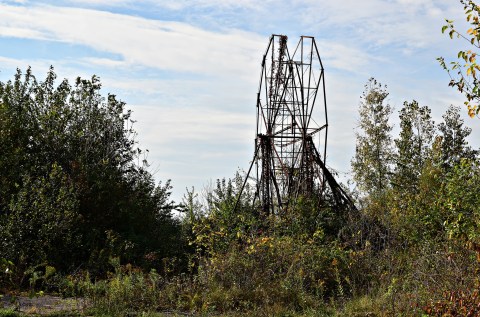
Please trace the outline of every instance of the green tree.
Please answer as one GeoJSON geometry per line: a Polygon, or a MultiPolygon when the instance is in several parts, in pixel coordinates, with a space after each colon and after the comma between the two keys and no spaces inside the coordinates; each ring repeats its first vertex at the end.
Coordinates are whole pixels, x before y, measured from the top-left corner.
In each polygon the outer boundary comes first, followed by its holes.
{"type": "Polygon", "coordinates": [[[353,173],[353,177],[361,190],[373,197],[377,197],[382,194],[388,188],[390,181],[393,152],[391,136],[392,125],[388,122],[393,110],[386,101],[388,94],[386,87],[379,83],[372,77],[365,86],[365,90],[362,95],[359,110],[360,117],[356,134],[356,152],[354,157],[351,162],[353,173]]]}
{"type": "Polygon", "coordinates": [[[400,112],[400,133],[399,138],[395,139],[396,150],[393,176],[392,183],[398,188],[408,191],[412,191],[417,189],[419,176],[422,171],[425,161],[428,157],[435,130],[434,122],[431,119],[431,110],[426,106],[420,107],[417,101],[405,102],[400,112]]]}
{"type": "Polygon", "coordinates": [[[444,121],[438,125],[438,129],[442,138],[442,143],[441,147],[442,151],[442,159],[444,167],[448,168],[459,162],[462,158],[469,159],[474,159],[476,155],[476,151],[471,148],[468,144],[467,138],[471,133],[471,128],[464,126],[464,121],[460,116],[460,108],[452,105],[448,109],[444,115],[442,116],[444,121]]]}
{"type": "Polygon", "coordinates": [[[46,263],[55,263],[59,269],[65,258],[73,258],[81,247],[80,231],[77,225],[81,222],[81,216],[78,209],[79,203],[74,189],[67,176],[58,165],[53,165],[50,174],[45,177],[33,177],[25,175],[23,181],[23,185],[13,197],[9,205],[9,210],[1,228],[3,240],[2,245],[2,255],[9,259],[15,259],[17,267],[24,269],[33,264],[46,263]],[[36,263],[31,262],[34,258],[36,263]]]}
{"type": "Polygon", "coordinates": [[[102,96],[100,79],[94,75],[90,80],[78,78],[72,87],[66,79],[56,86],[56,75],[52,67],[43,82],[37,81],[29,68],[24,75],[18,70],[13,81],[0,84],[0,232],[8,233],[7,238],[0,241],[0,254],[9,254],[14,262],[34,265],[43,262],[68,270],[81,264],[97,271],[105,269],[110,256],[121,256],[122,260],[147,265],[145,255],[149,254],[149,259],[158,259],[159,264],[162,257],[175,254],[178,229],[177,221],[171,216],[175,205],[170,199],[171,186],[169,182],[157,186],[147,168],[144,152],[136,147],[135,132],[132,127],[131,111],[125,109],[125,103],[117,99],[114,95],[102,96]],[[72,240],[71,250],[63,250],[62,244],[72,240]],[[15,236],[14,229],[18,224],[22,237],[15,236]],[[63,251],[70,252],[68,257],[61,256],[63,251]]]}
{"type": "Polygon", "coordinates": [[[467,243],[476,250],[480,255],[480,195],[477,194],[480,192],[480,167],[479,163],[468,159],[461,159],[452,169],[447,176],[444,187],[444,194],[441,198],[440,202],[445,211],[447,218],[445,222],[448,233],[451,238],[455,238],[467,243]]]}

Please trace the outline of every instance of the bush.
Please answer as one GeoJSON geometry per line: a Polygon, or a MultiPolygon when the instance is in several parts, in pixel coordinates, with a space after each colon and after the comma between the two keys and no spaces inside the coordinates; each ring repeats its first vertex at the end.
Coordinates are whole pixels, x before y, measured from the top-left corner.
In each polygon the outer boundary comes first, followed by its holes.
{"type": "Polygon", "coordinates": [[[205,289],[204,301],[216,307],[219,311],[256,309],[271,307],[282,307],[286,309],[303,310],[317,307],[324,299],[345,296],[348,291],[348,281],[344,279],[347,263],[347,255],[341,248],[334,244],[322,245],[317,244],[314,237],[308,241],[300,240],[290,237],[269,237],[265,236],[251,239],[245,245],[234,245],[228,252],[216,255],[208,259],[204,259],[199,269],[199,282],[205,289]]]}
{"type": "Polygon", "coordinates": [[[72,86],[66,79],[56,85],[56,75],[52,67],[43,81],[37,81],[29,68],[24,74],[18,69],[14,79],[5,83],[0,82],[0,199],[0,254],[15,263],[20,280],[24,272],[43,263],[53,266],[60,272],[67,274],[81,267],[100,277],[108,268],[108,258],[121,257],[122,262],[150,268],[159,266],[163,257],[178,255],[179,227],[172,214],[175,205],[170,199],[171,187],[169,182],[156,185],[152,175],[147,170],[148,165],[142,150],[136,147],[135,132],[132,126],[131,111],[126,109],[126,104],[111,94],[102,97],[100,79],[94,75],[90,80],[78,78],[72,86]]]}

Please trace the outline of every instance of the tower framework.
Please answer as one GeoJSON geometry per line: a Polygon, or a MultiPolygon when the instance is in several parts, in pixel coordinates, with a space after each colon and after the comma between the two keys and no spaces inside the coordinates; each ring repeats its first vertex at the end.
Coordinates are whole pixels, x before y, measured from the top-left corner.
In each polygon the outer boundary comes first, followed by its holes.
{"type": "Polygon", "coordinates": [[[262,67],[256,105],[256,132],[254,157],[248,171],[243,187],[249,179],[255,179],[255,202],[266,216],[286,209],[291,202],[300,196],[317,198],[319,202],[329,200],[335,207],[355,209],[354,204],[325,165],[327,147],[328,125],[324,70],[314,37],[302,35],[291,55],[287,45],[287,35],[272,35],[262,60],[262,67]]]}

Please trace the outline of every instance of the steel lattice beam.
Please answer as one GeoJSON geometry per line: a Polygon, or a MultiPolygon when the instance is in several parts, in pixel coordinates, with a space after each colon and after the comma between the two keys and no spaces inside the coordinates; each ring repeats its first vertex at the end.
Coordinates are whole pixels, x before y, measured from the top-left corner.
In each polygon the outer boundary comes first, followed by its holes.
{"type": "Polygon", "coordinates": [[[353,202],[338,184],[332,174],[325,165],[328,131],[328,124],[324,70],[315,40],[315,38],[302,35],[292,55],[287,46],[287,37],[283,35],[272,35],[262,60],[262,67],[256,105],[257,119],[255,146],[255,154],[246,178],[244,185],[250,177],[256,180],[255,200],[259,204],[264,215],[273,214],[286,208],[290,202],[300,196],[318,195],[321,201],[328,192],[334,199],[335,206],[355,209],[353,202]]]}

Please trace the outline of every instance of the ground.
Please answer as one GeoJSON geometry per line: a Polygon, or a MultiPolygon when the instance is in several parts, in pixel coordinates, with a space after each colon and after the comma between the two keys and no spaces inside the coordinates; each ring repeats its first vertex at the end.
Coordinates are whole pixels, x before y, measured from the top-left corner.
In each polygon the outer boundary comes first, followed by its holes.
{"type": "Polygon", "coordinates": [[[63,312],[66,316],[70,313],[74,314],[76,312],[83,311],[86,307],[85,301],[81,299],[69,298],[64,298],[57,296],[47,295],[30,297],[26,296],[21,296],[5,295],[0,298],[0,308],[13,309],[22,313],[38,315],[50,315],[54,313],[63,312]]]}

